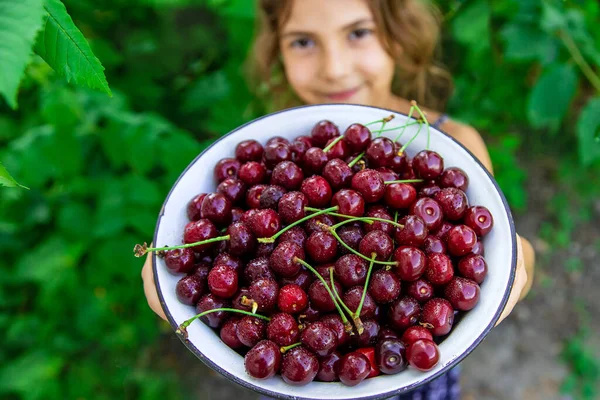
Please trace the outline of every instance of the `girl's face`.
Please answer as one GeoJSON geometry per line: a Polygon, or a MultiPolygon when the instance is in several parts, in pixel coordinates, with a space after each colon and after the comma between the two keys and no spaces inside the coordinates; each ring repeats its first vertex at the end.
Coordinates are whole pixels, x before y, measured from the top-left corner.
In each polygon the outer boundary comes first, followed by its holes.
{"type": "Polygon", "coordinates": [[[294,91],[307,104],[332,103],[351,103],[385,107],[392,98],[391,88],[395,64],[393,59],[384,49],[378,37],[377,28],[366,0],[294,0],[292,6],[290,17],[282,28],[279,43],[287,79],[294,91]]]}

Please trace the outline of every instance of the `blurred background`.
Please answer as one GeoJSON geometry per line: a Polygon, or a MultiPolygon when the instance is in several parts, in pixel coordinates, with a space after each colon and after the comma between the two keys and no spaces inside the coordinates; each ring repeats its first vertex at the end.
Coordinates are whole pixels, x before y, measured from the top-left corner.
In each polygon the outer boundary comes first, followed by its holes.
{"type": "MultiPolygon", "coordinates": [[[[0,161],[17,181],[31,189],[0,187],[0,399],[255,399],[257,394],[228,382],[202,364],[146,305],[140,275],[142,260],[132,257],[133,244],[151,239],[160,205],[182,170],[208,144],[231,129],[264,113],[267,108],[251,95],[240,72],[253,33],[255,13],[252,0],[64,0],[67,10],[104,67],[113,96],[69,83],[36,54],[26,67],[15,110],[0,96],[0,161]]],[[[597,0],[549,1],[538,0],[466,1],[437,1],[444,14],[443,60],[455,77],[456,90],[447,110],[452,117],[471,124],[482,133],[491,153],[497,179],[510,203],[519,233],[530,240],[538,254],[532,292],[498,328],[463,362],[463,399],[600,399],[600,297],[597,292],[600,281],[600,81],[600,7],[597,0]]]]}

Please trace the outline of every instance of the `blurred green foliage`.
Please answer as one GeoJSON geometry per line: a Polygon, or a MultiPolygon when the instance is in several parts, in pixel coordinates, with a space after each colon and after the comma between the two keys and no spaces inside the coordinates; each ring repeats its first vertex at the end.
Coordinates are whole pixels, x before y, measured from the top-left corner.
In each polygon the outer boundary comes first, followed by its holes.
{"type": "MultiPolygon", "coordinates": [[[[31,190],[16,187],[0,189],[0,338],[0,398],[30,399],[182,398],[176,377],[162,367],[149,364],[149,354],[159,335],[158,322],[145,303],[139,274],[142,261],[132,258],[132,244],[150,239],[162,201],[181,171],[203,148],[219,136],[264,112],[247,88],[241,72],[254,27],[254,10],[249,0],[64,0],[68,13],[62,13],[59,0],[29,0],[11,11],[21,20],[19,42],[0,42],[0,55],[17,51],[15,64],[0,56],[0,69],[10,72],[11,84],[0,82],[0,154],[0,184],[15,186],[11,176],[31,190]],[[87,72],[71,67],[66,58],[48,56],[35,34],[52,37],[49,25],[40,23],[54,14],[72,34],[53,43],[80,58],[92,54],[102,63],[110,89],[101,80],[89,81],[99,70],[92,58],[87,72]],[[72,84],[77,83],[112,92],[112,96],[72,84]],[[90,51],[80,39],[86,36],[90,51]],[[18,80],[25,71],[16,97],[18,80]],[[38,54],[29,59],[31,48],[38,54]],[[73,50],[74,42],[84,47],[73,50]]],[[[570,1],[510,0],[496,2],[470,0],[439,2],[445,16],[444,57],[455,77],[457,88],[448,112],[454,117],[472,124],[485,135],[494,164],[496,177],[514,210],[525,210],[527,203],[525,184],[528,174],[517,161],[521,154],[561,157],[560,178],[586,205],[598,190],[585,183],[598,169],[600,154],[600,88],[597,71],[600,66],[600,31],[595,29],[600,13],[597,0],[570,1]]],[[[565,244],[575,223],[565,210],[571,192],[548,206],[558,215],[543,228],[553,243],[565,244]]],[[[572,346],[567,358],[576,363],[580,353],[572,346]]],[[[7,30],[4,14],[0,15],[0,38],[7,30]]],[[[0,0],[0,10],[9,2],[0,0]]]]}

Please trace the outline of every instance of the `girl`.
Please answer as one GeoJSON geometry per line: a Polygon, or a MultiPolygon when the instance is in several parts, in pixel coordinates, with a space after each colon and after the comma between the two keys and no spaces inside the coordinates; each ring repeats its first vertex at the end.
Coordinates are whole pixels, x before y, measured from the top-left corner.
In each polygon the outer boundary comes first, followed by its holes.
{"type": "MultiPolygon", "coordinates": [[[[431,125],[440,128],[458,140],[474,154],[491,173],[492,167],[487,149],[479,133],[470,126],[452,120],[434,110],[443,108],[450,94],[450,79],[448,73],[432,62],[439,38],[439,15],[436,9],[425,1],[407,0],[259,0],[259,30],[251,56],[254,81],[272,106],[279,109],[302,104],[350,103],[381,107],[408,114],[413,99],[429,108],[422,107],[431,125]]],[[[519,299],[525,296],[531,286],[534,263],[534,251],[527,240],[517,236],[518,248],[517,274],[508,303],[499,321],[510,313],[519,299]]],[[[412,393],[401,395],[400,399],[459,399],[456,370],[446,375],[412,393]]],[[[142,272],[145,292],[150,306],[160,317],[166,319],[158,301],[148,256],[142,272]]]]}

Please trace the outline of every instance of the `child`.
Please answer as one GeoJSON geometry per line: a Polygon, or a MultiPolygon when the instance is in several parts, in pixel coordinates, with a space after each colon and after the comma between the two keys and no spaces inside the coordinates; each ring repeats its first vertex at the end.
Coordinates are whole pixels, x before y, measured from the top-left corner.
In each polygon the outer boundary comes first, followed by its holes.
{"type": "MultiPolygon", "coordinates": [[[[423,0],[259,0],[259,31],[252,54],[255,82],[260,82],[261,90],[276,109],[303,104],[336,103],[351,103],[381,107],[408,114],[411,100],[416,100],[425,112],[432,126],[440,128],[458,140],[474,154],[491,173],[492,167],[487,149],[479,133],[471,127],[452,120],[433,110],[442,108],[449,95],[450,78],[444,70],[433,63],[434,52],[439,40],[439,14],[433,6],[423,0]]],[[[520,298],[524,297],[531,285],[534,262],[534,252],[528,241],[517,236],[518,248],[517,276],[507,305],[500,320],[507,316],[520,298]]],[[[401,395],[400,399],[459,399],[457,370],[446,375],[412,393],[401,395]]],[[[165,318],[158,301],[148,258],[142,272],[146,296],[151,307],[156,313],[165,318]]]]}

